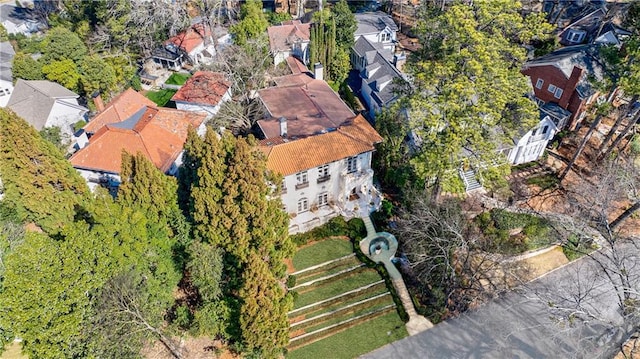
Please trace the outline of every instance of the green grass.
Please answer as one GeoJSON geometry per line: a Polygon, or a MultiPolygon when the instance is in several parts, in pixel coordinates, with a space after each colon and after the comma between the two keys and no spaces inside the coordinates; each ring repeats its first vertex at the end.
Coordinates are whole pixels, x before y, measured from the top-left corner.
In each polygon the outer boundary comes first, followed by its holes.
{"type": "Polygon", "coordinates": [[[341,271],[361,264],[361,262],[354,256],[347,259],[336,262],[326,266],[321,267],[317,270],[306,272],[301,274],[297,276],[297,284],[308,282],[325,276],[337,273],[341,271]]]}
{"type": "Polygon", "coordinates": [[[294,309],[302,307],[319,301],[324,300],[345,292],[359,288],[368,284],[373,283],[381,279],[380,275],[373,269],[368,269],[354,275],[335,281],[330,281],[316,287],[312,290],[298,295],[298,296],[294,302],[294,309]]]}
{"type": "Polygon", "coordinates": [[[353,246],[350,241],[342,239],[327,239],[301,249],[293,256],[293,266],[297,271],[325,262],[345,256],[353,253],[353,246]]]}
{"type": "Polygon", "coordinates": [[[390,296],[386,296],[364,304],[362,306],[350,308],[334,315],[327,316],[324,320],[304,325],[300,325],[296,328],[304,329],[308,333],[339,323],[351,318],[375,311],[389,305],[394,305],[393,299],[390,296]]]}
{"type": "Polygon", "coordinates": [[[547,174],[545,175],[537,176],[529,178],[525,182],[530,185],[535,185],[540,187],[543,189],[551,188],[556,186],[559,182],[558,178],[553,174],[547,174]]]}
{"type": "Polygon", "coordinates": [[[178,85],[183,85],[191,76],[190,74],[178,73],[173,73],[165,82],[165,84],[178,85]]]}
{"type": "Polygon", "coordinates": [[[353,358],[405,337],[408,335],[404,324],[395,311],[355,326],[337,334],[319,341],[290,352],[286,357],[290,359],[325,358],[341,359],[353,358]]]}
{"type": "Polygon", "coordinates": [[[177,91],[176,90],[166,89],[161,89],[163,90],[155,91],[151,91],[147,92],[146,97],[148,98],[159,106],[163,106],[166,105],[177,91]]]}

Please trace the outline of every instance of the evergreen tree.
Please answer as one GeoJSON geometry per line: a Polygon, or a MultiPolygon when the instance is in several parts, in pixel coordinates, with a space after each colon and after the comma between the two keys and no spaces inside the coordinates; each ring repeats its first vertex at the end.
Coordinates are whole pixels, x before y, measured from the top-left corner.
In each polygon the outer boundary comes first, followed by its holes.
{"type": "Polygon", "coordinates": [[[42,66],[35,60],[29,55],[21,52],[17,52],[12,61],[12,75],[15,83],[16,79],[33,80],[40,80],[44,79],[42,72],[42,66]]]}
{"type": "Polygon", "coordinates": [[[88,51],[87,48],[79,37],[74,33],[63,27],[54,27],[47,32],[42,44],[43,60],[46,65],[56,61],[70,60],[76,64],[78,64],[86,55],[88,51]]]}
{"type": "Polygon", "coordinates": [[[55,146],[42,138],[34,128],[8,110],[0,108],[0,176],[3,182],[5,197],[3,201],[16,208],[20,220],[33,221],[47,233],[54,234],[65,224],[73,221],[78,212],[83,206],[84,200],[88,197],[89,191],[84,181],[65,159],[55,146]]]}
{"type": "Polygon", "coordinates": [[[340,0],[331,7],[331,11],[336,27],[336,43],[340,48],[349,52],[354,43],[354,35],[357,28],[357,21],[354,14],[351,11],[346,0],[340,0]]]}
{"type": "Polygon", "coordinates": [[[262,1],[258,0],[248,0],[241,6],[240,18],[241,20],[230,28],[229,32],[233,35],[234,43],[241,46],[246,44],[247,40],[257,38],[262,35],[263,35],[269,25],[268,19],[262,10],[262,1]]]}

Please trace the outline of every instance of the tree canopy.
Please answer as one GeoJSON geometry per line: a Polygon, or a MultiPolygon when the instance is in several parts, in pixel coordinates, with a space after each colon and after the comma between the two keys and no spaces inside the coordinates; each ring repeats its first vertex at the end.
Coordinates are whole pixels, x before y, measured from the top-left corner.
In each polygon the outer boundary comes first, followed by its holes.
{"type": "Polygon", "coordinates": [[[230,32],[233,36],[235,45],[245,45],[248,40],[256,38],[263,35],[269,25],[268,19],[262,10],[262,1],[258,0],[248,0],[242,5],[240,13],[240,21],[232,26],[231,25],[230,32]]]}

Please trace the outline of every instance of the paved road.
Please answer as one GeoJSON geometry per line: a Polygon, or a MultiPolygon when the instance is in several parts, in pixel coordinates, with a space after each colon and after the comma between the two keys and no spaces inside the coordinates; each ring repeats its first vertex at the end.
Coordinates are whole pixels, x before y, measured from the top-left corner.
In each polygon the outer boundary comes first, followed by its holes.
{"type": "MultiPolygon", "coordinates": [[[[517,292],[512,292],[460,317],[439,324],[429,330],[393,343],[363,356],[368,359],[397,358],[579,358],[608,358],[613,356],[630,333],[630,328],[623,327],[621,318],[617,311],[615,294],[612,285],[595,270],[595,262],[589,259],[583,259],[555,271],[531,283],[517,292]],[[566,307],[576,307],[575,303],[580,302],[578,316],[582,318],[599,318],[586,321],[576,320],[571,323],[559,318],[566,318],[567,311],[554,309],[549,306],[549,302],[566,307]]],[[[633,272],[640,275],[638,249],[629,246],[629,250],[637,254],[629,259],[633,272]]]]}

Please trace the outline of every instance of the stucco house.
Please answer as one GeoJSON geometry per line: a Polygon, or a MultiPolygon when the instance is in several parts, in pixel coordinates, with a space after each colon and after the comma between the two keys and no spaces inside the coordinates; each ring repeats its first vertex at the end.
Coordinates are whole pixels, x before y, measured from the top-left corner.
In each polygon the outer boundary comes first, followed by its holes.
{"type": "Polygon", "coordinates": [[[310,23],[303,24],[300,20],[290,20],[282,23],[281,25],[271,26],[267,28],[271,53],[274,59],[274,65],[278,65],[290,56],[294,56],[301,60],[303,63],[308,64],[309,60],[310,23]]]}
{"type": "Polygon", "coordinates": [[[116,187],[120,184],[121,158],[123,150],[132,154],[141,153],[153,163],[161,171],[170,175],[176,175],[178,168],[182,162],[183,147],[189,127],[197,128],[203,124],[206,116],[199,113],[159,107],[144,105],[123,121],[103,125],[90,137],[87,145],[73,154],[69,160],[73,167],[77,169],[92,189],[100,185],[106,185],[110,187],[116,187]]]}
{"type": "Polygon", "coordinates": [[[0,42],[0,107],[6,107],[10,98],[14,88],[13,84],[12,69],[12,62],[15,52],[10,42],[6,41],[7,42],[0,42]]]}
{"type": "Polygon", "coordinates": [[[322,78],[322,67],[315,67],[313,76],[310,72],[299,72],[301,63],[289,63],[293,74],[275,79],[275,86],[258,91],[259,97],[265,106],[267,117],[257,122],[263,138],[259,146],[266,156],[268,169],[284,177],[281,187],[282,208],[291,216],[289,233],[305,232],[339,215],[349,218],[367,215],[379,208],[381,196],[373,185],[373,172],[371,160],[375,147],[382,139],[372,126],[360,115],[356,116],[322,78]]]}
{"type": "Polygon", "coordinates": [[[390,15],[380,11],[372,12],[356,13],[355,15],[357,22],[357,28],[354,34],[354,40],[357,40],[361,36],[373,43],[380,43],[384,49],[386,49],[393,53],[395,52],[395,45],[397,41],[396,35],[398,28],[390,15]]]}
{"type": "Polygon", "coordinates": [[[7,106],[39,131],[46,127],[59,127],[65,140],[70,139],[74,132],[74,125],[79,121],[84,121],[88,109],[78,104],[79,95],[69,90],[54,82],[39,80],[30,81],[19,79],[18,80],[8,102],[7,106]]]}
{"type": "Polygon", "coordinates": [[[191,77],[184,84],[174,95],[172,99],[176,104],[177,109],[205,113],[209,119],[219,111],[221,104],[231,99],[231,83],[226,79],[225,74],[205,71],[198,71],[191,77]]]}
{"type": "Polygon", "coordinates": [[[199,23],[191,26],[177,35],[172,37],[164,42],[162,47],[157,48],[152,51],[151,57],[156,65],[172,70],[177,71],[181,69],[183,65],[188,64],[195,65],[211,63],[216,52],[211,30],[203,24],[199,23]]]}
{"type": "Polygon", "coordinates": [[[604,68],[600,59],[598,45],[579,45],[562,48],[545,55],[526,62],[521,72],[530,78],[536,102],[540,105],[554,103],[571,113],[567,126],[572,131],[581,121],[585,115],[585,109],[601,95],[591,82],[591,78],[601,82],[606,75],[604,68]]]}

